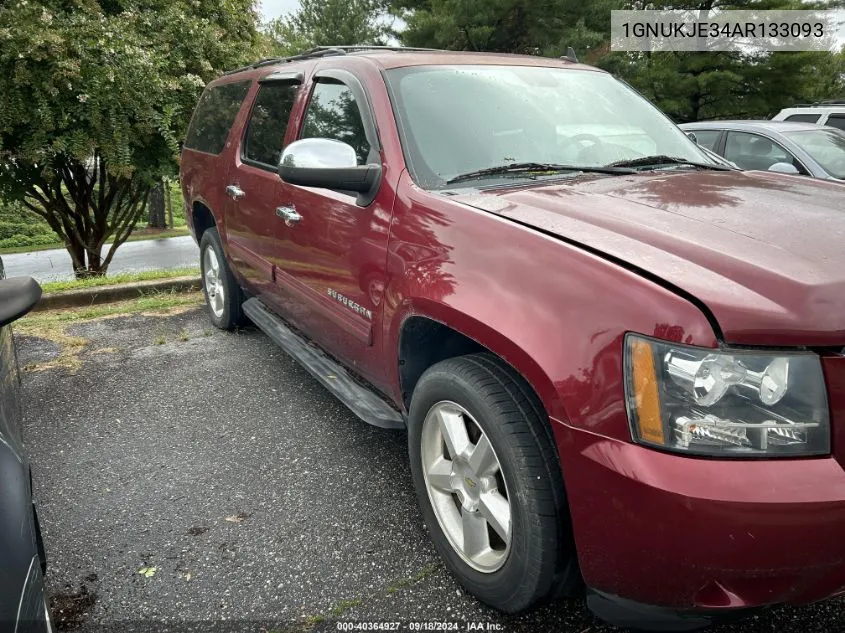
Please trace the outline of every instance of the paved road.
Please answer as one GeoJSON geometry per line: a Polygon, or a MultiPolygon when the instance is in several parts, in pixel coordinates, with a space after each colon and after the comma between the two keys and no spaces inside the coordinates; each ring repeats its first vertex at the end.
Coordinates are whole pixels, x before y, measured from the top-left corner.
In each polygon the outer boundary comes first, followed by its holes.
{"type": "MultiPolygon", "coordinates": [[[[468,597],[441,566],[426,534],[411,486],[404,434],[366,427],[258,331],[248,329],[232,335],[210,330],[205,315],[193,308],[184,314],[158,317],[136,315],[72,325],[67,333],[88,339],[75,375],[62,368],[26,373],[23,384],[29,404],[25,427],[50,565],[47,579],[54,606],[66,608],[59,616],[81,623],[80,633],[110,630],[165,630],[162,622],[195,624],[166,630],[220,631],[222,625],[202,626],[200,622],[227,620],[248,631],[335,631],[338,621],[474,621],[501,625],[501,631],[603,633],[613,630],[593,619],[580,600],[563,601],[522,617],[505,617],[468,597]],[[148,578],[138,571],[154,567],[148,578]]],[[[781,610],[717,631],[798,633],[845,630],[845,601],[840,600],[802,609],[781,610]]],[[[48,361],[56,355],[56,345],[39,339],[19,339],[21,365],[48,361]]]]}
{"type": "MultiPolygon", "coordinates": [[[[154,269],[173,269],[199,266],[198,248],[190,235],[181,237],[138,241],[125,243],[119,247],[109,267],[109,273],[130,272],[154,269]]],[[[2,256],[7,276],[33,276],[39,281],[49,281],[73,279],[71,258],[65,249],[59,249],[17,254],[11,254],[2,256]]],[[[108,244],[102,252],[107,253],[108,244]]]]}

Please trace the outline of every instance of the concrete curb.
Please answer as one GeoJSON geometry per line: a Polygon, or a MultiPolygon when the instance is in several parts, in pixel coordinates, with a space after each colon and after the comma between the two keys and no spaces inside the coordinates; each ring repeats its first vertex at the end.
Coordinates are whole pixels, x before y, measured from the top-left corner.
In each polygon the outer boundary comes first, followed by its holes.
{"type": "Polygon", "coordinates": [[[201,279],[197,275],[165,279],[144,281],[94,287],[48,293],[44,294],[33,311],[40,311],[61,308],[77,307],[137,298],[151,292],[187,292],[201,289],[201,279]]]}

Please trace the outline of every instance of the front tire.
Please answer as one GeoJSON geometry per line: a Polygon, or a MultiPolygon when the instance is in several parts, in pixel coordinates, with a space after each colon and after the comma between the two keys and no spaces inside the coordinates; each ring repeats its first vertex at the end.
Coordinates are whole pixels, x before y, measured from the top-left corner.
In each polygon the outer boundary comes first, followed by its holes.
{"type": "Polygon", "coordinates": [[[243,298],[241,290],[231,271],[225,256],[217,229],[213,227],[204,232],[200,241],[200,253],[202,284],[210,319],[215,327],[225,330],[231,330],[242,323],[243,319],[241,308],[243,298]]]}
{"type": "Polygon", "coordinates": [[[508,613],[520,612],[544,600],[576,588],[580,582],[560,468],[546,417],[528,385],[509,367],[490,354],[476,354],[444,360],[425,371],[413,393],[408,423],[410,463],[418,499],[435,547],[459,582],[481,601],[508,613]]]}

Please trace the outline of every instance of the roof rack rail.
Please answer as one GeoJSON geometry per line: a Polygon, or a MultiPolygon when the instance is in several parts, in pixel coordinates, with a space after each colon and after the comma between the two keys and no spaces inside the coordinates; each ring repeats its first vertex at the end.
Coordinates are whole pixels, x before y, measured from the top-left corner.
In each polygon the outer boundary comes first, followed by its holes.
{"type": "Polygon", "coordinates": [[[442,49],[429,48],[379,45],[336,45],[332,46],[318,46],[303,54],[308,55],[318,54],[323,51],[340,51],[336,54],[346,54],[350,52],[373,51],[410,52],[442,52],[442,49]]]}
{"type": "Polygon", "coordinates": [[[810,103],[799,103],[791,107],[821,107],[841,105],[845,105],[845,99],[838,100],[826,100],[810,103]]]}
{"type": "Polygon", "coordinates": [[[363,45],[338,45],[334,46],[319,46],[303,52],[287,57],[279,57],[262,59],[248,65],[224,72],[223,75],[230,75],[268,65],[286,63],[300,60],[340,55],[345,55],[349,53],[370,51],[415,52],[437,52],[441,49],[414,47],[363,45]]]}

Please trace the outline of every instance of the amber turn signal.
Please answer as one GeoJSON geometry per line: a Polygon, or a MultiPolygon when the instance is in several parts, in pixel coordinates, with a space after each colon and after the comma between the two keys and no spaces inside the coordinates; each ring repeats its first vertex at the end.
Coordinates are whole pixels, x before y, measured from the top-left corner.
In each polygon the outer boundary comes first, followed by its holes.
{"type": "Polygon", "coordinates": [[[634,339],[630,341],[631,346],[630,351],[634,405],[636,412],[636,431],[641,439],[654,444],[661,445],[665,444],[665,440],[654,360],[654,355],[651,344],[647,341],[642,339],[634,339]]]}

